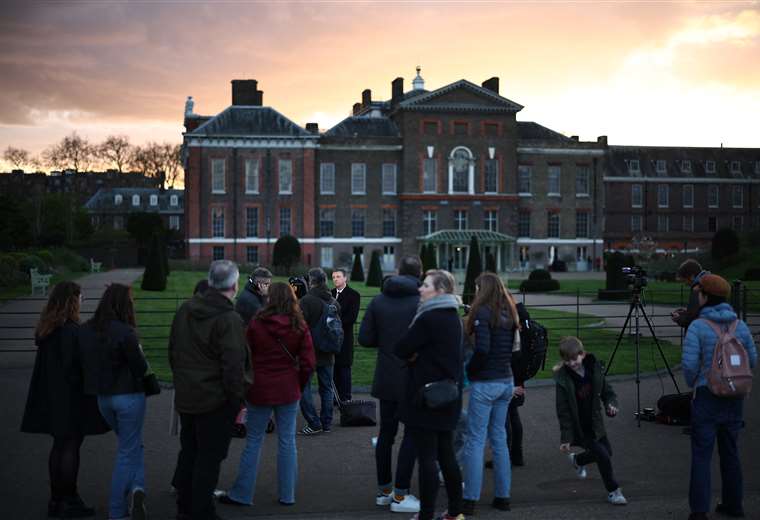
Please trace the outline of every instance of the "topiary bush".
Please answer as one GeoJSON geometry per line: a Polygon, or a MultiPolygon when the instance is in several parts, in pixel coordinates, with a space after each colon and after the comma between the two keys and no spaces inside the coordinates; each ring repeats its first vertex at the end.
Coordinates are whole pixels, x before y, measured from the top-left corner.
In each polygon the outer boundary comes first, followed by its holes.
{"type": "Polygon", "coordinates": [[[552,263],[550,267],[551,271],[558,272],[566,272],[567,270],[567,263],[564,261],[559,259],[555,259],[552,263]]]}
{"type": "Polygon", "coordinates": [[[162,253],[161,252],[162,242],[158,234],[154,234],[150,246],[147,259],[146,266],[143,276],[141,288],[147,291],[164,291],[166,287],[166,274],[164,270],[162,253]]]}
{"type": "Polygon", "coordinates": [[[361,255],[355,252],[354,259],[352,269],[350,276],[350,280],[353,281],[361,282],[365,281],[365,277],[363,267],[361,260],[361,255]]]}
{"type": "Polygon", "coordinates": [[[292,268],[300,261],[301,255],[301,248],[300,243],[296,237],[287,234],[282,236],[276,241],[273,249],[272,266],[276,275],[286,276],[290,274],[292,268]]]}
{"type": "Polygon", "coordinates": [[[381,287],[382,285],[383,274],[380,259],[380,250],[373,250],[370,262],[370,266],[366,282],[366,286],[371,287],[381,287]]]}
{"type": "Polygon", "coordinates": [[[483,268],[479,245],[477,238],[473,235],[470,242],[468,260],[462,298],[464,303],[467,304],[471,303],[474,299],[475,293],[475,281],[482,272],[483,268]]]}
{"type": "Polygon", "coordinates": [[[35,255],[29,254],[23,256],[18,263],[19,270],[24,273],[29,274],[31,269],[37,269],[41,273],[48,272],[49,269],[43,260],[39,257],[35,255]]]}
{"type": "Polygon", "coordinates": [[[531,292],[546,292],[558,290],[560,289],[560,284],[558,280],[551,279],[547,280],[532,280],[524,280],[520,285],[520,291],[528,293],[531,292]]]}
{"type": "Polygon", "coordinates": [[[528,280],[533,281],[539,281],[552,280],[551,274],[548,270],[544,269],[534,269],[530,274],[528,280]]]}

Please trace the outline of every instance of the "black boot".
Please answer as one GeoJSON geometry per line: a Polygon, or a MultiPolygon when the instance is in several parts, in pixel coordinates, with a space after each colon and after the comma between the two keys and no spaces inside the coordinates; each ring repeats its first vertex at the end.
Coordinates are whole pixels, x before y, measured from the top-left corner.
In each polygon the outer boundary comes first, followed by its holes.
{"type": "Polygon", "coordinates": [[[90,517],[95,515],[95,509],[84,504],[83,500],[77,494],[76,496],[64,498],[61,504],[60,513],[60,517],[65,519],[90,517]]]}
{"type": "Polygon", "coordinates": [[[57,518],[61,516],[62,501],[58,498],[51,498],[48,502],[48,517],[53,517],[57,518]]]}
{"type": "Polygon", "coordinates": [[[461,513],[467,517],[475,515],[476,507],[476,501],[472,500],[464,499],[462,500],[461,513]]]}

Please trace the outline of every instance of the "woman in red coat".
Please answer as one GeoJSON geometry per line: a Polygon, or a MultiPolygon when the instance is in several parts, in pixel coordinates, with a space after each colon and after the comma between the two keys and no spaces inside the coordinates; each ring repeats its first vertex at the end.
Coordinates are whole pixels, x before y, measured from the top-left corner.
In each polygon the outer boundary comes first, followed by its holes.
{"type": "Polygon", "coordinates": [[[220,498],[220,502],[231,505],[252,505],[261,447],[268,421],[274,412],[278,438],[278,454],[277,458],[279,498],[280,504],[289,505],[295,504],[295,488],[297,473],[296,418],[302,390],[315,368],[315,355],[310,332],[290,285],[279,282],[270,286],[267,304],[250,322],[247,332],[254,382],[247,392],[247,442],[242,454],[237,479],[226,495],[220,498]]]}

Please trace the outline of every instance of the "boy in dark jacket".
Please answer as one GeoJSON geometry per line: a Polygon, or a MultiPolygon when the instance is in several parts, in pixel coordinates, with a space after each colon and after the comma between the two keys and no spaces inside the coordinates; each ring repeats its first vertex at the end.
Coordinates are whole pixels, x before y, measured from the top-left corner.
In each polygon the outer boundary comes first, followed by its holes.
{"type": "Polygon", "coordinates": [[[671,313],[672,320],[678,325],[685,329],[699,316],[700,308],[698,297],[700,282],[703,277],[710,274],[710,271],[703,270],[701,265],[695,259],[688,259],[679,266],[677,273],[677,277],[689,288],[689,295],[687,307],[677,309],[671,313]]]}
{"type": "Polygon", "coordinates": [[[586,479],[585,465],[596,462],[608,493],[607,501],[615,505],[625,505],[627,502],[614,476],[611,461],[612,450],[605,430],[601,405],[604,404],[606,414],[610,417],[616,416],[618,411],[616,394],[607,382],[601,365],[592,354],[584,352],[583,345],[577,337],[566,337],[561,339],[559,349],[562,362],[555,367],[556,397],[557,414],[560,426],[561,438],[560,450],[569,454],[569,458],[579,478],[586,479]],[[571,446],[581,446],[586,450],[578,454],[570,453],[571,446]]]}

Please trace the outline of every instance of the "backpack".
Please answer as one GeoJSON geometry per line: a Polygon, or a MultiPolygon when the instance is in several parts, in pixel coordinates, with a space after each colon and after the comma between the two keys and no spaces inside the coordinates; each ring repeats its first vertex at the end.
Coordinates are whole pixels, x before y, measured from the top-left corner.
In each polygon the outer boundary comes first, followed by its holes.
{"type": "Polygon", "coordinates": [[[546,328],[539,323],[531,319],[527,319],[522,321],[522,330],[519,332],[520,336],[520,351],[521,355],[518,368],[516,366],[516,371],[521,375],[523,380],[527,380],[533,378],[541,370],[545,368],[545,363],[548,345],[548,332],[546,328]]]}
{"type": "Polygon", "coordinates": [[[713,353],[712,361],[706,375],[709,390],[716,396],[721,397],[742,398],[748,395],[752,386],[752,375],[747,352],[743,344],[735,335],[739,320],[734,320],[728,327],[724,328],[719,324],[710,320],[703,319],[715,333],[718,338],[713,353]]]}
{"type": "Polygon", "coordinates": [[[334,299],[327,303],[323,301],[323,311],[319,321],[311,331],[313,341],[315,349],[322,352],[335,354],[340,352],[343,344],[344,334],[341,320],[338,311],[338,307],[334,299]]]}

